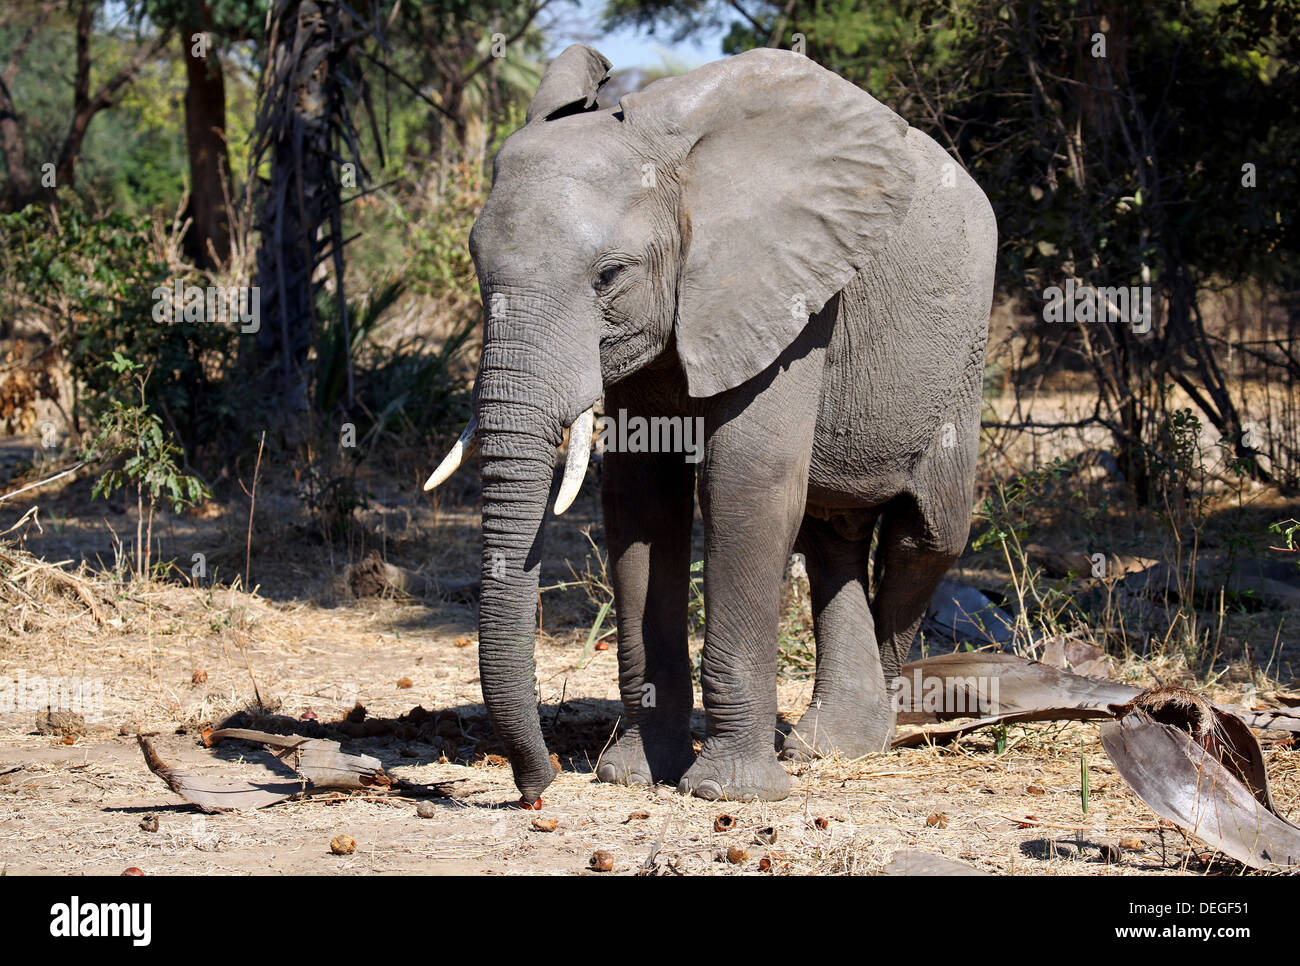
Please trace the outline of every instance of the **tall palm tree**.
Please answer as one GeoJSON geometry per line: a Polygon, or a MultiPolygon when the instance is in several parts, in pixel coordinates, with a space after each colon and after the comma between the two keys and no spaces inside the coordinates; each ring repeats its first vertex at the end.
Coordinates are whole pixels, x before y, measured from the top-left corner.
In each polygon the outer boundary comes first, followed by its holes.
{"type": "MultiPolygon", "coordinates": [[[[269,178],[264,181],[259,226],[262,242],[256,259],[262,324],[256,339],[258,369],[262,369],[264,389],[277,404],[269,408],[281,416],[281,433],[291,446],[299,439],[308,405],[310,350],[317,338],[315,297],[324,276],[318,269],[328,260],[332,266],[344,347],[351,345],[343,272],[342,189],[363,186],[368,177],[352,118],[357,104],[369,106],[358,48],[366,42],[383,36],[377,1],[350,4],[337,0],[273,0],[269,24],[267,65],[260,86],[260,102],[253,136],[252,169],[254,173],[269,159],[269,178]],[[355,181],[340,173],[344,164],[350,165],[355,181]]],[[[346,399],[353,400],[352,369],[348,359],[346,399]]]]}

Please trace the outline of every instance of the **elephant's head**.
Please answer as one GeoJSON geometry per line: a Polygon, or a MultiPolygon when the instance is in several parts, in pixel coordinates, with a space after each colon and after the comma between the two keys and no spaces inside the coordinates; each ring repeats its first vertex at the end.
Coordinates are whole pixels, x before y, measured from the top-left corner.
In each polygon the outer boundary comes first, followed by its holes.
{"type": "Polygon", "coordinates": [[[569,47],[547,70],[522,127],[507,140],[496,158],[492,191],[469,237],[485,305],[484,345],[475,390],[475,417],[425,489],[443,481],[475,444],[481,449],[484,505],[479,664],[485,701],[526,802],[535,800],[554,777],[539,725],[534,686],[533,642],[543,522],[557,448],[571,426],[568,463],[555,508],[558,514],[573,500],[585,470],[591,438],[591,410],[606,386],[653,362],[680,368],[692,397],[707,397],[735,387],[764,370],[796,337],[813,314],[880,250],[909,207],[913,186],[903,121],[862,91],[796,53],[759,49],[657,83],[622,99],[617,109],[595,109],[597,90],[607,77],[609,62],[590,47],[569,47]]]}

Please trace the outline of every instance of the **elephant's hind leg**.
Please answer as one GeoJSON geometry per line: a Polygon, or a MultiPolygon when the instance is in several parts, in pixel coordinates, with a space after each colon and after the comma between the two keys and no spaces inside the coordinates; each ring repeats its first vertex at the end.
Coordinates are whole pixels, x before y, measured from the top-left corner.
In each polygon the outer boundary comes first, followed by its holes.
{"type": "MultiPolygon", "coordinates": [[[[694,467],[679,454],[608,453],[604,457],[603,490],[606,534],[617,609],[619,682],[627,728],[618,741],[603,753],[595,769],[599,781],[628,784],[676,783],[695,760],[690,729],[693,694],[686,632],[691,530],[694,506],[694,467]]],[[[621,403],[618,394],[610,392],[613,408],[621,403]]]]}
{"type": "Polygon", "coordinates": [[[866,589],[871,532],[876,518],[872,515],[856,522],[860,539],[848,539],[829,522],[806,515],[796,546],[805,556],[811,590],[816,646],[816,680],[811,705],[783,743],[782,757],[803,760],[837,754],[848,759],[887,749],[896,723],[894,707],[886,688],[866,589]]]}
{"type": "Polygon", "coordinates": [[[949,499],[929,503],[924,511],[910,495],[896,498],[886,509],[882,520],[874,571],[872,610],[880,647],[882,668],[886,682],[894,682],[900,675],[930,600],[943,576],[963,550],[969,532],[970,512],[969,487],[959,486],[944,494],[949,499]]]}

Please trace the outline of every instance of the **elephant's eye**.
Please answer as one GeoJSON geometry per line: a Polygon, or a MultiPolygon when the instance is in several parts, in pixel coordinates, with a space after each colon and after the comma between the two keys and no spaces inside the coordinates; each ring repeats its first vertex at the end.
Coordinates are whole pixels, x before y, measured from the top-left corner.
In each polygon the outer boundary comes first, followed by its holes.
{"type": "Polygon", "coordinates": [[[596,287],[597,291],[603,292],[608,290],[614,283],[627,266],[622,264],[613,264],[607,266],[601,270],[597,278],[596,287]]]}

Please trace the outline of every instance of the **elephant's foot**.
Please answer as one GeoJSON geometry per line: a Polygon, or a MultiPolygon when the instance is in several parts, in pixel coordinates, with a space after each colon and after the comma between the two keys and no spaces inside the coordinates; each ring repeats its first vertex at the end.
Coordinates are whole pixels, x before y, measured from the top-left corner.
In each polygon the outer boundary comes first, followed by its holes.
{"type": "Polygon", "coordinates": [[[788,797],[790,790],[790,778],[770,750],[741,752],[733,747],[719,746],[711,749],[707,744],[693,766],[686,772],[678,786],[678,792],[710,800],[747,801],[779,801],[788,797]]]}
{"type": "Polygon", "coordinates": [[[689,733],[672,737],[646,736],[638,729],[632,728],[602,754],[596,769],[596,778],[603,782],[634,785],[647,785],[657,783],[676,784],[696,760],[689,733]]]}
{"type": "Polygon", "coordinates": [[[809,761],[817,758],[839,756],[846,759],[853,759],[887,750],[893,738],[895,721],[893,713],[880,713],[860,704],[850,712],[839,712],[823,704],[820,708],[814,703],[786,737],[782,747],[781,757],[789,760],[809,761]]]}

